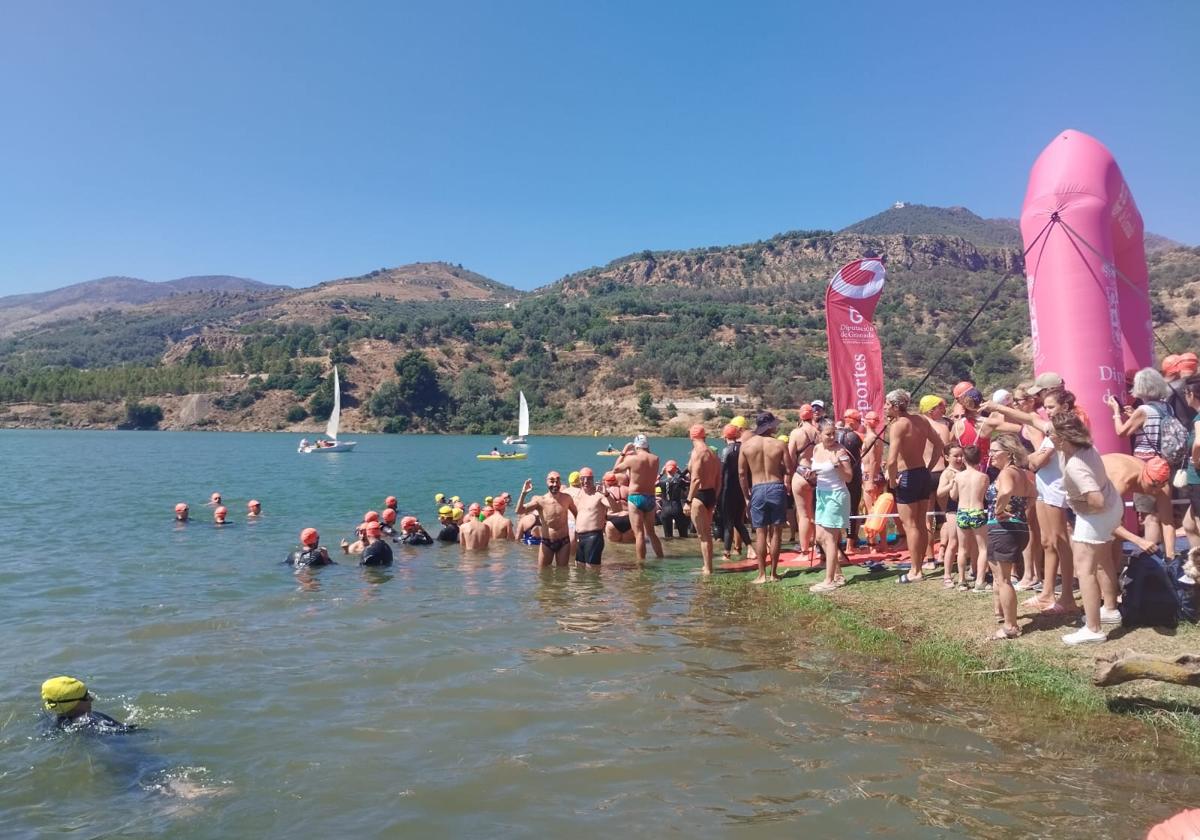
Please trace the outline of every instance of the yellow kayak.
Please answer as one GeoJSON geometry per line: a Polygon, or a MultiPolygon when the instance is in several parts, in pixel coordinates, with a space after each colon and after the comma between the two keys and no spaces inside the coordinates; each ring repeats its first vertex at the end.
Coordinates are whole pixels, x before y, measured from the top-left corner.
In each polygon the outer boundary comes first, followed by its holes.
{"type": "Polygon", "coordinates": [[[614,457],[621,454],[621,450],[615,450],[613,451],[597,451],[597,456],[609,456],[614,457]]]}
{"type": "Polygon", "coordinates": [[[523,453],[511,453],[509,454],[501,454],[497,455],[491,454],[480,454],[475,457],[479,460],[519,460],[526,459],[527,454],[523,453]]]}

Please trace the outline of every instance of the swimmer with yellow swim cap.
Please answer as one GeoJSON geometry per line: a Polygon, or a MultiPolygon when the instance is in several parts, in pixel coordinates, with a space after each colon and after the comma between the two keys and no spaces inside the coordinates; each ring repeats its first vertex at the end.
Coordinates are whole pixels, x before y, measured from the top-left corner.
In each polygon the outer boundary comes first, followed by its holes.
{"type": "Polygon", "coordinates": [[[117,734],[131,732],[137,728],[133,725],[122,723],[106,715],[92,710],[93,697],[83,682],[70,676],[57,676],[46,680],[41,687],[41,696],[44,709],[54,716],[54,724],[57,728],[75,731],[86,730],[99,734],[117,734]]]}

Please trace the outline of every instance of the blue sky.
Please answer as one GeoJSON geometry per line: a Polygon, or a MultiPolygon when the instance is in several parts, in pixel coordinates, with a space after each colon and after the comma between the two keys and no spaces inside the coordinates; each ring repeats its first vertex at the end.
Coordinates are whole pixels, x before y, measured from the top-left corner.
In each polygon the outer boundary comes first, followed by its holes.
{"type": "Polygon", "coordinates": [[[790,3],[278,2],[9,2],[0,29],[0,294],[42,290],[115,273],[160,280],[192,274],[225,273],[299,286],[419,260],[448,260],[525,289],[634,251],[750,241],[797,228],[839,228],[901,201],[967,206],[985,216],[1018,216],[1029,166],[1058,130],[1072,127],[1096,135],[1116,154],[1150,230],[1200,245],[1200,3],[790,3]]]}

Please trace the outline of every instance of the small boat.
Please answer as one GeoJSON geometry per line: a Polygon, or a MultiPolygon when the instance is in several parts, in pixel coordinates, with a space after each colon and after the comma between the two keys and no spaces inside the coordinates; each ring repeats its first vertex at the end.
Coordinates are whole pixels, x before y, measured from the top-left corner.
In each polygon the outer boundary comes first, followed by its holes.
{"type": "Polygon", "coordinates": [[[611,449],[613,450],[605,450],[597,451],[596,454],[600,456],[616,456],[621,454],[621,450],[611,449]]]}
{"type": "Polygon", "coordinates": [[[518,435],[506,437],[503,442],[507,445],[525,445],[527,442],[527,437],[529,433],[529,414],[528,405],[523,390],[519,394],[519,412],[518,435]]]}
{"type": "Polygon", "coordinates": [[[479,460],[522,460],[527,458],[527,453],[500,453],[498,454],[480,454],[475,457],[479,460]]]}
{"type": "Polygon", "coordinates": [[[348,452],[354,449],[356,442],[341,441],[337,440],[340,421],[340,383],[336,364],[333,368],[333,408],[328,421],[326,431],[327,440],[318,440],[310,444],[307,440],[302,440],[298,450],[299,454],[348,452]]]}

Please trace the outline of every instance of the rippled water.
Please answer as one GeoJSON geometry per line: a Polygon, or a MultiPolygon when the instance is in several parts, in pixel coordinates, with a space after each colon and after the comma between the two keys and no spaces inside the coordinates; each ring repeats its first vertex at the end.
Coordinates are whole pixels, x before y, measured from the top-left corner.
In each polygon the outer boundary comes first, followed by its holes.
{"type": "MultiPolygon", "coordinates": [[[[491,439],[362,436],[357,453],[299,457],[291,436],[265,434],[0,432],[0,473],[8,479],[0,526],[9,550],[0,563],[0,664],[0,835],[228,837],[337,836],[603,836],[619,830],[639,836],[699,836],[1128,837],[1189,804],[1200,784],[1195,770],[1171,758],[1127,760],[1040,713],[1033,701],[994,706],[872,661],[825,647],[801,622],[783,626],[752,617],[761,592],[720,592],[697,577],[693,543],[668,545],[673,556],[639,571],[626,547],[609,551],[602,574],[536,569],[529,548],[503,545],[482,556],[463,556],[457,547],[401,548],[390,571],[366,571],[346,563],[299,578],[280,563],[302,526],[315,525],[330,546],[390,493],[405,511],[429,514],[436,489],[476,499],[556,468],[607,464],[593,453],[608,440],[538,438],[525,464],[475,462],[491,439]],[[98,697],[96,709],[144,724],[149,731],[126,739],[37,738],[38,685],[58,672],[81,676],[98,697]],[[211,491],[223,492],[234,524],[220,531],[204,520],[211,491]],[[177,528],[170,510],[178,500],[188,500],[198,521],[177,528]],[[265,519],[248,525],[241,512],[251,495],[264,501],[265,519]]],[[[662,441],[664,456],[684,456],[686,441],[662,441]]]]}

